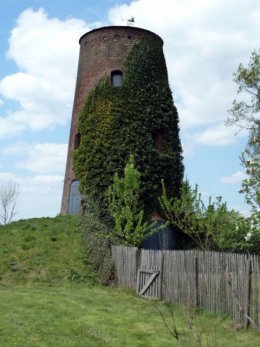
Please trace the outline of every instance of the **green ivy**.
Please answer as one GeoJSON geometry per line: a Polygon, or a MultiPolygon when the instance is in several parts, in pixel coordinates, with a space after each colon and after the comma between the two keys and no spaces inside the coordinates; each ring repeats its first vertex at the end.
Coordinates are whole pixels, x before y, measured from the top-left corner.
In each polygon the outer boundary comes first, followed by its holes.
{"type": "Polygon", "coordinates": [[[116,172],[121,176],[128,158],[131,153],[135,155],[137,168],[141,174],[140,200],[146,216],[155,211],[159,211],[158,198],[161,194],[161,182],[163,178],[168,191],[175,196],[179,196],[183,175],[182,150],[179,137],[178,114],[173,102],[168,82],[167,70],[160,40],[145,38],[134,45],[125,62],[124,71],[124,83],[122,87],[112,87],[109,78],[102,78],[88,96],[79,118],[79,131],[81,135],[81,143],[79,147],[74,153],[74,170],[81,183],[80,188],[83,195],[98,203],[100,217],[104,219],[108,216],[106,191],[113,181],[113,177],[116,172]],[[155,147],[152,134],[157,131],[161,133],[163,144],[163,149],[160,153],[155,147]]]}

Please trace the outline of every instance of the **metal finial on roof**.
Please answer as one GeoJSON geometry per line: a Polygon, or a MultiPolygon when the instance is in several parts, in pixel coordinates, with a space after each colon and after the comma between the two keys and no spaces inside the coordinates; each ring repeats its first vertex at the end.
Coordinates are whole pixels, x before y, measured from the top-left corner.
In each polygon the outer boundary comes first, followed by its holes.
{"type": "Polygon", "coordinates": [[[127,25],[132,26],[134,25],[135,21],[135,17],[130,16],[132,17],[131,18],[127,20],[127,25]]]}
{"type": "Polygon", "coordinates": [[[122,21],[127,22],[128,27],[129,26],[133,26],[135,22],[135,17],[131,16],[130,19],[124,20],[123,18],[122,21]]]}

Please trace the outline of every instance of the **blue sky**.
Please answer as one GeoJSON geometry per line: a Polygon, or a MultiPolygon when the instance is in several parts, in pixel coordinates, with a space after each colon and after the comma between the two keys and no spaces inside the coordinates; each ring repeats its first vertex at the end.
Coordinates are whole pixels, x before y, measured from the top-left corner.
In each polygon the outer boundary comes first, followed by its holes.
{"type": "Polygon", "coordinates": [[[81,35],[94,28],[107,25],[125,25],[124,21],[134,15],[136,22],[136,26],[151,30],[160,35],[164,41],[164,49],[173,97],[179,113],[182,143],[184,151],[185,177],[189,179],[192,185],[198,184],[203,196],[222,196],[230,208],[234,208],[244,213],[248,213],[249,209],[239,191],[241,181],[245,176],[244,171],[240,164],[239,156],[246,142],[247,134],[241,133],[235,136],[236,129],[226,127],[224,123],[237,89],[232,76],[240,62],[247,64],[251,51],[259,47],[260,27],[260,5],[258,0],[138,0],[134,1],[114,0],[103,1],[59,0],[0,0],[0,185],[13,180],[20,185],[21,191],[17,205],[17,219],[46,216],[54,216],[59,213],[65,168],[67,148],[79,50],[78,40],[81,35]]]}

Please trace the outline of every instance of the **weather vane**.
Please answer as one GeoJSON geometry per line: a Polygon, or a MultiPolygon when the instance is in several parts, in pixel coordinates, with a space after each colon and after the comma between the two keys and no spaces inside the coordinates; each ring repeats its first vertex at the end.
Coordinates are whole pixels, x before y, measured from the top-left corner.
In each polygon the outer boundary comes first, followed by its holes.
{"type": "Polygon", "coordinates": [[[133,26],[135,22],[135,17],[131,16],[130,19],[124,20],[123,18],[122,21],[127,22],[128,27],[129,26],[133,26]]]}

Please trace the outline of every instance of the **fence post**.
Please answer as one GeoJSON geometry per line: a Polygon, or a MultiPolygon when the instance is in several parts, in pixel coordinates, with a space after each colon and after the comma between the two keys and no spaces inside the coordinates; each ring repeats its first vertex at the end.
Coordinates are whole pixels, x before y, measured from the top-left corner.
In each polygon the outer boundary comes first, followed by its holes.
{"type": "Polygon", "coordinates": [[[198,258],[196,255],[195,260],[195,307],[198,307],[199,305],[199,282],[198,284],[199,278],[198,262],[198,258]]]}
{"type": "Polygon", "coordinates": [[[163,251],[161,251],[162,253],[160,268],[160,279],[161,277],[160,286],[160,299],[163,300],[163,280],[164,272],[163,274],[164,262],[164,256],[163,251]]]}
{"type": "Polygon", "coordinates": [[[139,286],[138,280],[139,282],[139,275],[138,277],[139,273],[138,272],[140,268],[140,262],[141,254],[141,250],[137,248],[136,250],[135,257],[135,287],[137,288],[138,284],[139,286]]]}
{"type": "Polygon", "coordinates": [[[250,322],[251,321],[247,318],[250,317],[250,313],[251,295],[251,285],[252,269],[252,265],[251,260],[249,257],[247,264],[247,276],[246,289],[245,294],[246,292],[245,305],[244,311],[245,313],[245,326],[246,328],[249,326],[250,322]]]}

